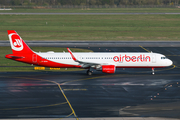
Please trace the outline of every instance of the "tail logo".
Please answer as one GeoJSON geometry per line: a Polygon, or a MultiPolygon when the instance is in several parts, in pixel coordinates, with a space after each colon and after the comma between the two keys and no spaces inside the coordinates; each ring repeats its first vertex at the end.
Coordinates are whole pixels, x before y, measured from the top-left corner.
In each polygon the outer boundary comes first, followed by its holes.
{"type": "Polygon", "coordinates": [[[18,34],[14,33],[10,34],[9,33],[9,37],[12,49],[16,51],[20,51],[23,50],[23,45],[22,40],[18,34]]]}

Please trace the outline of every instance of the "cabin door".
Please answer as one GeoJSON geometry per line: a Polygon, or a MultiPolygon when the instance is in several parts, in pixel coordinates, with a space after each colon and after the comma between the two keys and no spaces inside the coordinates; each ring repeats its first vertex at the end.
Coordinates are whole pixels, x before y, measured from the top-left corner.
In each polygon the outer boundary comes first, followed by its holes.
{"type": "Polygon", "coordinates": [[[32,56],[32,61],[33,63],[37,63],[37,56],[38,55],[34,54],[32,56]]]}
{"type": "Polygon", "coordinates": [[[154,54],[152,54],[152,63],[156,63],[156,55],[154,54]]]}

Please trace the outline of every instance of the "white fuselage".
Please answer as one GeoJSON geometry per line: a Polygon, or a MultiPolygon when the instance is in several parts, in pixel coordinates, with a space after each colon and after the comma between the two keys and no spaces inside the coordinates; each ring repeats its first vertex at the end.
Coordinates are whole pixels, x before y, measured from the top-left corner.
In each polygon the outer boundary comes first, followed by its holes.
{"type": "MultiPolygon", "coordinates": [[[[171,60],[166,58],[164,55],[157,53],[151,53],[143,52],[139,53],[135,52],[128,52],[130,53],[124,52],[118,52],[114,53],[106,52],[90,53],[86,53],[82,52],[83,53],[73,53],[74,56],[80,61],[86,62],[89,63],[95,63],[101,65],[114,65],[118,68],[119,67],[155,67],[153,68],[160,67],[164,67],[172,65],[172,61],[171,60]]],[[[80,63],[74,61],[69,53],[58,53],[49,52],[45,53],[36,53],[43,58],[44,58],[53,62],[71,65],[80,65],[80,63]]]]}

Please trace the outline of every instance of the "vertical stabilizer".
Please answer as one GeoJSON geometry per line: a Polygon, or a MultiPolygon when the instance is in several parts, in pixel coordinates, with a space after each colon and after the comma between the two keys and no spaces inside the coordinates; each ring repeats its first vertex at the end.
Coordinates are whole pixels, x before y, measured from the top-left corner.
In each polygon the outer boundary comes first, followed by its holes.
{"type": "Polygon", "coordinates": [[[7,30],[11,46],[13,54],[30,54],[34,52],[29,48],[29,47],[22,39],[16,32],[17,31],[11,30],[7,30]]]}

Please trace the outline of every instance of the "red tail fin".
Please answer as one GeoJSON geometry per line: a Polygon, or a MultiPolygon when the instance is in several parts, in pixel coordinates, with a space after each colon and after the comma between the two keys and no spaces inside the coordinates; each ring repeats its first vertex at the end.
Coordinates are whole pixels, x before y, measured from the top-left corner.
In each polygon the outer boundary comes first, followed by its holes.
{"type": "Polygon", "coordinates": [[[29,47],[22,39],[16,32],[17,31],[11,30],[7,30],[11,46],[13,54],[29,54],[34,52],[29,48],[29,47]]]}

